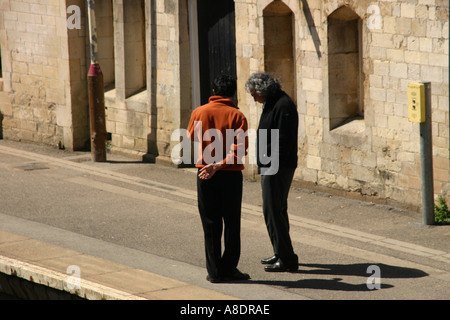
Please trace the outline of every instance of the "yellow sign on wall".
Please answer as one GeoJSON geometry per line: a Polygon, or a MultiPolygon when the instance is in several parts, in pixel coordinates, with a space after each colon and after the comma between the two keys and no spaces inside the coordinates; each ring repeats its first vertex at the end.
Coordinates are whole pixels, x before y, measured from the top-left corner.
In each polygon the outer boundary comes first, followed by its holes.
{"type": "Polygon", "coordinates": [[[408,86],[408,117],[409,121],[414,122],[425,122],[425,85],[421,83],[409,83],[408,86]]]}

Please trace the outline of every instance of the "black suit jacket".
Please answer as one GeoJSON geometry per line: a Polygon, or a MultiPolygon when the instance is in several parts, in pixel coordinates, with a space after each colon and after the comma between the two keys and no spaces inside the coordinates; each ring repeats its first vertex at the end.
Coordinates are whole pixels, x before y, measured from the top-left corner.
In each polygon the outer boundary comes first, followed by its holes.
{"type": "Polygon", "coordinates": [[[278,93],[268,97],[264,105],[259,124],[257,134],[257,163],[260,170],[263,167],[269,167],[270,165],[265,158],[278,155],[279,159],[279,167],[290,168],[297,168],[298,134],[298,113],[296,105],[292,100],[285,92],[280,90],[278,93]],[[272,150],[272,145],[274,144],[271,140],[271,129],[279,129],[279,146],[278,150],[272,150]],[[260,141],[264,141],[265,137],[267,141],[267,148],[260,149],[260,141]],[[259,129],[266,129],[266,134],[259,129]]]}

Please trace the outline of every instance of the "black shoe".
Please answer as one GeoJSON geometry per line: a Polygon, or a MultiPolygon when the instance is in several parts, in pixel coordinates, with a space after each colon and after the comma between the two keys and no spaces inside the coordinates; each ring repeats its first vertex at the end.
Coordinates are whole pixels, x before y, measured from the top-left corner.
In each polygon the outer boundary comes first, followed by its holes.
{"type": "Polygon", "coordinates": [[[224,281],[242,281],[249,280],[250,278],[250,276],[248,274],[240,272],[237,268],[234,273],[230,275],[227,276],[223,276],[222,279],[224,281]]]}
{"type": "Polygon", "coordinates": [[[298,269],[298,263],[296,264],[284,264],[279,258],[278,261],[275,263],[269,266],[264,267],[264,270],[267,272],[296,272],[298,269]]]}
{"type": "Polygon", "coordinates": [[[209,275],[207,275],[206,280],[212,283],[218,283],[222,281],[222,279],[220,278],[214,278],[209,275]]]}
{"type": "Polygon", "coordinates": [[[261,262],[263,264],[273,264],[277,262],[278,258],[278,257],[279,256],[275,255],[271,257],[266,259],[262,259],[261,262]]]}

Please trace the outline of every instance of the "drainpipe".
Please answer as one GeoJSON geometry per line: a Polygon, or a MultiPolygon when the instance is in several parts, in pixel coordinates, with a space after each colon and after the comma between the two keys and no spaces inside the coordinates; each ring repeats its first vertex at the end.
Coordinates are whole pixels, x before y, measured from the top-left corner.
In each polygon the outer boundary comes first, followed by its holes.
{"type": "Polygon", "coordinates": [[[425,95],[425,121],[420,124],[420,144],[421,166],[421,179],[422,201],[422,220],[425,225],[432,225],[435,223],[434,202],[433,156],[432,147],[432,136],[431,107],[431,82],[423,82],[425,89],[424,91],[425,95]]]}
{"type": "Polygon", "coordinates": [[[90,117],[91,151],[92,160],[95,162],[106,162],[106,140],[107,134],[106,130],[105,113],[104,92],[103,75],[98,62],[98,50],[95,15],[95,0],[87,0],[88,10],[89,35],[90,39],[90,48],[91,64],[88,73],[89,107],[90,117]]]}

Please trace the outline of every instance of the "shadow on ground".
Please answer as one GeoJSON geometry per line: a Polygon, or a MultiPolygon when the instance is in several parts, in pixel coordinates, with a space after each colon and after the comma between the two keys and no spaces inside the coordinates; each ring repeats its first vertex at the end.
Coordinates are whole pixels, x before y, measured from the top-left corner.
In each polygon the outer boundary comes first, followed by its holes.
{"type": "Polygon", "coordinates": [[[374,289],[385,289],[394,287],[393,285],[385,283],[384,279],[395,279],[418,278],[427,276],[429,274],[417,269],[394,266],[383,264],[371,264],[367,263],[365,264],[299,264],[299,270],[294,273],[308,275],[327,275],[334,276],[330,279],[302,279],[290,281],[264,280],[250,280],[246,283],[271,285],[289,288],[298,288],[343,291],[371,291],[374,289]],[[346,283],[339,276],[359,276],[365,280],[359,284],[346,283]],[[378,273],[374,271],[373,266],[377,266],[378,273]],[[381,281],[375,281],[376,276],[381,281]]]}

